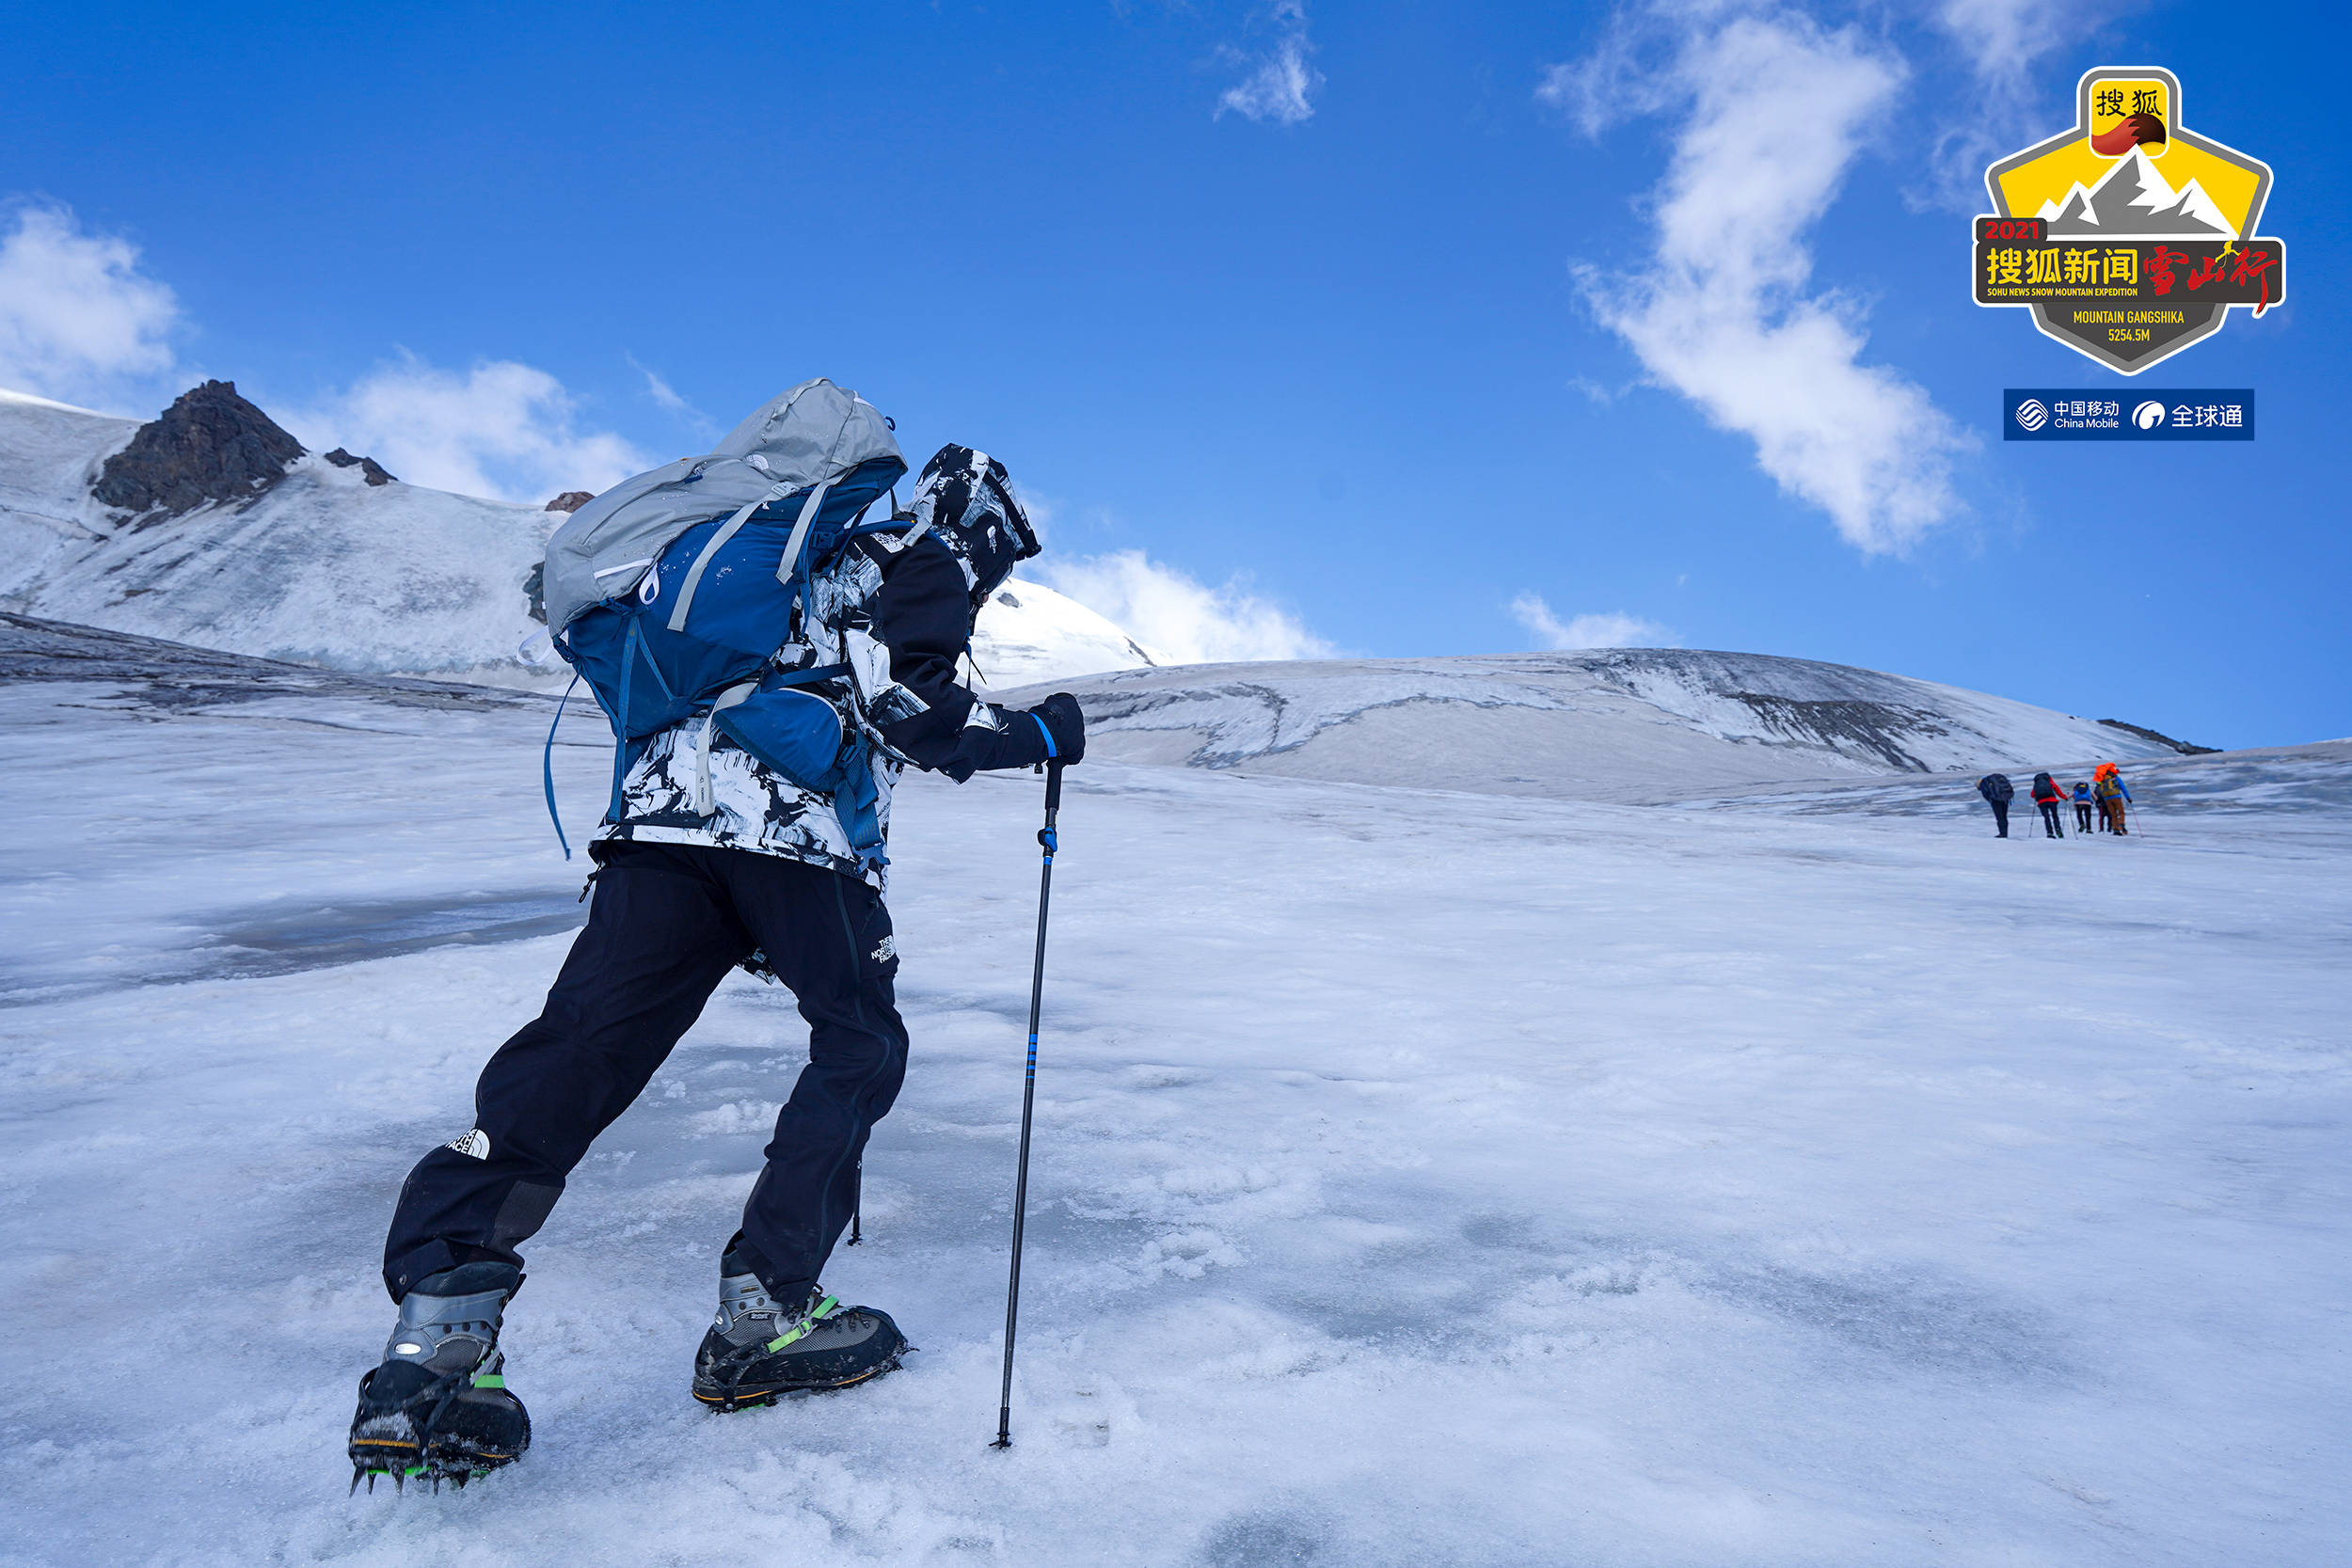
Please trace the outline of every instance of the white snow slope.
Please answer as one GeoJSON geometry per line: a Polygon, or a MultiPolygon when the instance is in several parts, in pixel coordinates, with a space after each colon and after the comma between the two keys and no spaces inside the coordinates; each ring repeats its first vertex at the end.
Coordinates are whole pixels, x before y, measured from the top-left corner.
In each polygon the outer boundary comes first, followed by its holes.
{"type": "MultiPolygon", "coordinates": [[[[835,1256],[827,1285],[894,1311],[922,1351],[866,1388],[732,1418],[705,1414],[685,1388],[727,1236],[806,1039],[788,996],[738,975],[583,1165],[530,1257],[506,1344],[538,1435],[524,1463],[461,1494],[344,1497],[351,1392],[391,1321],[375,1275],[382,1226],[407,1165],[469,1125],[473,1075],[552,978],[585,865],[558,859],[537,801],[541,698],[382,686],[96,645],[4,685],[0,1156],[0,1561],[15,1564],[641,1565],[650,1563],[2033,1565],[2310,1565],[2340,1559],[2347,1503],[2347,966],[2352,911],[2352,745],[2134,766],[2134,837],[1994,840],[1960,780],[1926,779],[1698,809],[1500,798],[1090,762],[1072,773],[1057,876],[1013,1449],[990,1450],[1037,862],[1035,779],[912,780],[900,796],[893,893],[914,1066],[866,1159],[866,1243],[835,1256]]],[[[556,752],[574,827],[596,814],[607,754],[592,716],[556,752]]]]}
{"type": "Polygon", "coordinates": [[[399,483],[370,487],[358,470],[302,457],[272,489],[241,507],[212,505],[143,529],[122,525],[87,493],[87,483],[137,423],[0,394],[0,602],[24,612],[272,657],[358,671],[441,671],[523,674],[517,646],[534,630],[521,587],[561,514],[399,483]]]}
{"type": "Polygon", "coordinates": [[[2179,754],[2124,730],[1984,693],[1840,665],[1760,655],[1675,649],[1642,649],[1434,658],[1232,664],[1127,671],[1073,684],[1088,715],[1090,756],[1340,782],[1409,786],[1435,784],[1488,793],[1640,802],[1710,795],[1750,784],[1910,770],[2038,768],[2179,754]]]}
{"type": "MultiPolygon", "coordinates": [[[[262,497],[238,507],[207,506],[181,517],[132,531],[87,493],[103,462],[130,439],[138,423],[0,389],[0,606],[24,613],[346,671],[446,673],[529,686],[559,685],[567,673],[537,637],[522,585],[564,515],[402,483],[370,487],[358,472],[306,456],[262,497]]],[[[1154,661],[1107,620],[1047,588],[1015,580],[982,612],[974,648],[981,672],[999,686],[1056,680],[1154,661]]]]}
{"type": "Polygon", "coordinates": [[[999,588],[983,608],[975,626],[973,656],[983,684],[993,690],[1040,682],[1061,683],[1084,675],[1163,663],[1103,615],[1054,590],[1015,576],[999,588]]]}

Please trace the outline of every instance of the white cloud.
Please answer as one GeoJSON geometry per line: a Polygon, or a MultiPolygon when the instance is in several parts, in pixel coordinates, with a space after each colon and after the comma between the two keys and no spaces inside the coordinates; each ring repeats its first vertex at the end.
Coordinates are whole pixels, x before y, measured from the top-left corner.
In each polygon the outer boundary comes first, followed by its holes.
{"type": "Polygon", "coordinates": [[[658,373],[635,362],[632,357],[630,362],[644,377],[649,394],[659,405],[671,412],[692,412],[691,405],[658,373]]]}
{"type": "Polygon", "coordinates": [[[2036,59],[2082,24],[2083,18],[2068,16],[2068,8],[2052,6],[2045,0],[1941,0],[1934,8],[1934,21],[1966,54],[1979,77],[2009,80],[2024,76],[2036,59]]]}
{"type": "Polygon", "coordinates": [[[18,208],[13,230],[0,241],[0,384],[63,401],[114,406],[129,397],[141,414],[166,386],[176,360],[169,340],[179,325],[178,304],[170,288],[140,273],[138,249],[119,237],[86,233],[70,209],[50,203],[18,208]]]}
{"type": "Polygon", "coordinates": [[[1269,120],[1286,125],[1303,122],[1314,114],[1312,97],[1326,80],[1309,62],[1314,48],[1309,37],[1304,0],[1278,0],[1271,14],[1280,32],[1274,48],[1244,81],[1226,90],[1219,99],[1216,119],[1230,111],[1262,122],[1269,120]]]}
{"type": "Polygon", "coordinates": [[[644,377],[647,395],[659,407],[677,418],[683,426],[700,439],[712,440],[720,434],[721,427],[703,411],[681,394],[660,373],[636,359],[633,355],[624,354],[625,361],[644,377]]]}
{"type": "Polygon", "coordinates": [[[406,356],[367,376],[323,406],[297,413],[287,422],[314,451],[338,445],[374,457],[404,481],[442,489],[526,502],[541,502],[564,490],[598,491],[654,464],[616,433],[581,431],[576,427],[577,404],[554,375],[515,361],[483,361],[462,375],[406,356]]]}
{"type": "Polygon", "coordinates": [[[1974,112],[1951,115],[1940,128],[1933,142],[1930,186],[1912,196],[1915,205],[1934,205],[1974,214],[1985,209],[1985,166],[1999,157],[2072,122],[2074,107],[2070,87],[2054,101],[2043,97],[2035,71],[2044,56],[2113,23],[2135,0],[2094,7],[2053,5],[2046,0],[1933,0],[1932,21],[1965,58],[1976,78],[1974,112]]]}
{"type": "MultiPolygon", "coordinates": [[[[600,490],[652,463],[617,434],[578,430],[576,403],[551,374],[513,361],[484,361],[461,376],[405,355],[314,408],[290,411],[284,421],[313,451],[341,445],[372,456],[408,482],[472,494],[539,502],[564,489],[600,490]]],[[[118,407],[148,417],[194,372],[178,364],[170,339],[183,324],[172,289],[141,273],[139,250],[121,237],[88,233],[63,205],[38,203],[17,209],[12,230],[0,235],[0,384],[68,402],[118,407]]],[[[700,416],[653,372],[644,371],[655,401],[694,419],[700,416]]]]}
{"type": "Polygon", "coordinates": [[[1659,57],[1661,47],[1674,36],[1661,10],[1616,10],[1599,44],[1585,57],[1547,67],[1535,95],[1539,101],[1569,117],[1586,136],[1595,137],[1613,125],[1633,115],[1654,112],[1667,102],[1661,87],[1669,61],[1659,57]]]}
{"type": "Polygon", "coordinates": [[[1667,626],[1623,612],[1585,613],[1562,623],[1542,597],[1529,591],[1516,596],[1509,607],[1514,617],[1536,639],[1540,647],[1552,650],[1669,646],[1678,646],[1678,639],[1667,626]]]}
{"type": "Polygon", "coordinates": [[[1867,553],[1900,552],[1962,509],[1948,480],[1950,455],[1974,444],[1918,387],[1891,369],[1858,362],[1866,342],[1861,305],[1837,293],[1807,293],[1813,261],[1804,238],[1826,211],[1867,140],[1888,121],[1906,67],[1850,28],[1826,33],[1801,16],[1711,7],[1645,13],[1645,23],[1615,29],[1591,59],[1550,71],[1539,94],[1596,131],[1624,113],[1673,109],[1682,114],[1671,166],[1655,194],[1655,247],[1649,265],[1628,277],[1581,273],[1592,309],[1630,346],[1653,379],[1692,400],[1714,424],[1753,439],[1759,466],[1788,493],[1824,509],[1847,540],[1867,553]]]}
{"type": "Polygon", "coordinates": [[[1048,586],[1104,616],[1152,651],[1155,659],[1179,664],[1328,657],[1336,651],[1284,610],[1251,594],[1239,578],[1213,590],[1179,570],[1152,562],[1142,550],[1128,550],[1088,559],[1038,564],[1028,569],[1048,586]]]}

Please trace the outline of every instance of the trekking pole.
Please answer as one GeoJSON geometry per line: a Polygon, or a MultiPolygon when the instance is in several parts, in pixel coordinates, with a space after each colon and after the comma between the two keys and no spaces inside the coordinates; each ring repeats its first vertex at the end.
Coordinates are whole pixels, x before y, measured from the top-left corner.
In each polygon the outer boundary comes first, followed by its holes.
{"type": "Polygon", "coordinates": [[[1032,1123],[1051,877],[1057,844],[1056,824],[1060,800],[1062,763],[1047,762],[1044,823],[1037,837],[1043,852],[1020,1135],[1004,1347],[998,1431],[992,1448],[1009,1448],[1009,1415],[1032,1123]]]}

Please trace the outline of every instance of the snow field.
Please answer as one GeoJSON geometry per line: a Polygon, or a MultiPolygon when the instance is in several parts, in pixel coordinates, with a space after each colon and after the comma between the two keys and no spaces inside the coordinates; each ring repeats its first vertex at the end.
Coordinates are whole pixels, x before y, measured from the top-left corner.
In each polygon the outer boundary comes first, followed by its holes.
{"type": "MultiPolygon", "coordinates": [[[[584,863],[558,859],[537,797],[541,706],[440,712],[325,697],[169,714],[91,686],[0,687],[0,720],[20,741],[0,864],[7,1138],[0,1140],[7,1562],[595,1564],[599,1562],[2312,1564],[2334,1552],[2344,1518],[2345,1109],[2346,764],[2311,761],[2282,795],[2270,769],[2136,771],[2144,837],[1994,842],[1983,811],[1943,812],[1953,779],[1774,803],[1666,811],[1090,765],[1072,772],[1056,883],[1013,1450],[990,1451],[1036,874],[1037,780],[909,781],[898,800],[893,899],[914,1062],[867,1158],[866,1244],[836,1254],[828,1287],[894,1312],[921,1352],[872,1386],[722,1418],[685,1394],[724,1241],[806,1038],[784,991],[731,978],[638,1104],[602,1138],[537,1241],[505,1342],[538,1435],[527,1462],[457,1496],[344,1499],[352,1387],[391,1319],[374,1275],[382,1225],[408,1164],[465,1127],[479,1062],[537,1006],[584,863]]],[[[596,816],[609,762],[590,714],[556,753],[571,820],[596,816]]]]}

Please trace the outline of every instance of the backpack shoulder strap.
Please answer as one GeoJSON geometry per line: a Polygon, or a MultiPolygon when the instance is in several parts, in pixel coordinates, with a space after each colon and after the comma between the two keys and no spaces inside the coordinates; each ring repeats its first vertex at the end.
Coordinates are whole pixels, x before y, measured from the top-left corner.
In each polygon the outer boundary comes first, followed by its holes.
{"type": "MultiPolygon", "coordinates": [[[[741,506],[719,528],[704,545],[685,575],[666,626],[672,633],[683,630],[698,583],[711,559],[760,507],[781,498],[788,492],[781,481],[760,496],[741,506]]],[[[804,506],[793,541],[796,546],[803,536],[808,523],[826,486],[820,485],[813,491],[808,504],[804,506]]]]}

